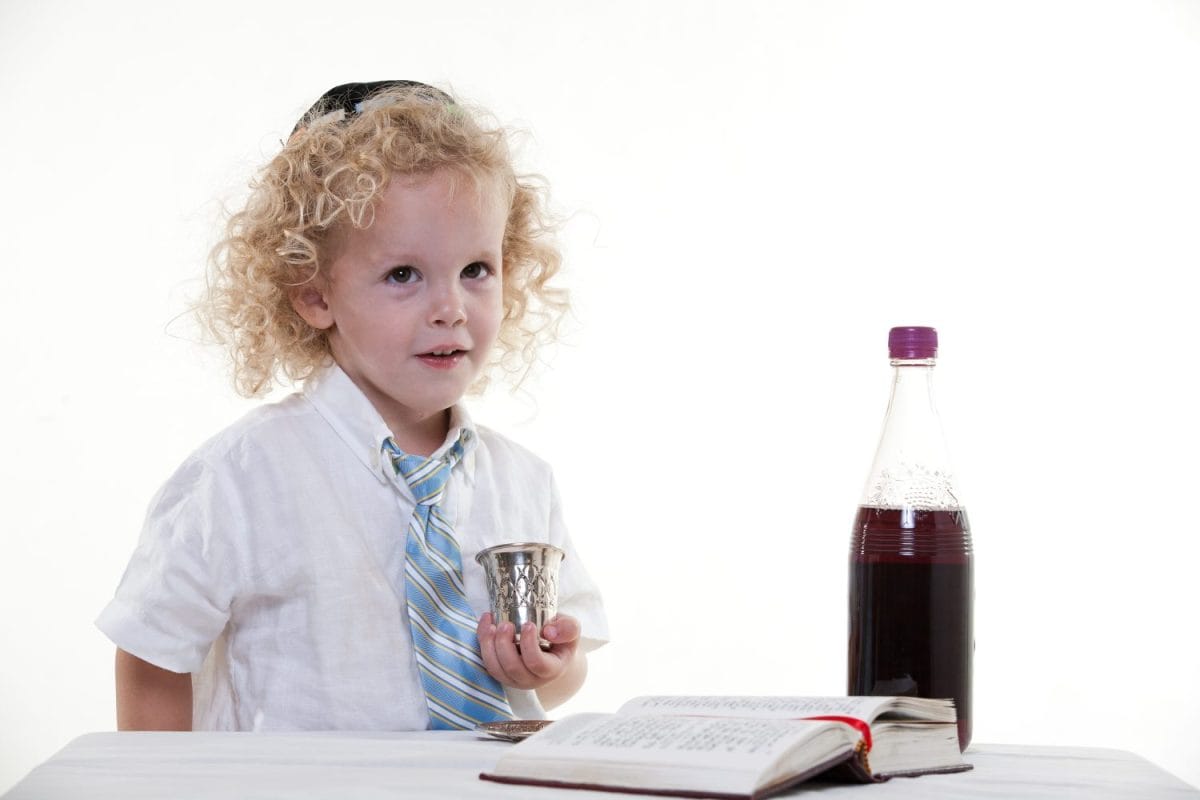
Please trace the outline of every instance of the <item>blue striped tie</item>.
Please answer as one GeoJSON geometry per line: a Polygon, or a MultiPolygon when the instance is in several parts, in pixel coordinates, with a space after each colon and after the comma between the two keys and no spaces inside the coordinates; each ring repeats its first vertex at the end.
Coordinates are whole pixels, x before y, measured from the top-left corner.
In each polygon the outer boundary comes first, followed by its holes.
{"type": "Polygon", "coordinates": [[[415,654],[429,709],[432,729],[471,729],[480,723],[512,718],[503,687],[484,670],[476,632],[477,621],[467,601],[463,584],[461,552],[451,527],[438,508],[453,466],[461,460],[464,451],[461,438],[440,459],[405,455],[390,437],[383,445],[396,470],[411,488],[417,503],[409,525],[406,546],[406,597],[415,654]]]}

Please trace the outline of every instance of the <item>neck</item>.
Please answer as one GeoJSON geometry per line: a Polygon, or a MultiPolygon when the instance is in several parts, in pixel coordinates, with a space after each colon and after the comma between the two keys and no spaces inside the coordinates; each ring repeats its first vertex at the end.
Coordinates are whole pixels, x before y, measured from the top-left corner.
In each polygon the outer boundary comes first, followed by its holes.
{"type": "Polygon", "coordinates": [[[442,445],[449,429],[450,408],[427,412],[419,411],[396,402],[385,392],[363,377],[341,367],[345,374],[362,392],[386,424],[397,446],[406,454],[429,456],[442,445]]]}
{"type": "Polygon", "coordinates": [[[428,456],[444,444],[449,427],[450,410],[447,409],[424,418],[395,419],[385,415],[385,421],[392,432],[393,438],[399,448],[406,454],[428,456]]]}

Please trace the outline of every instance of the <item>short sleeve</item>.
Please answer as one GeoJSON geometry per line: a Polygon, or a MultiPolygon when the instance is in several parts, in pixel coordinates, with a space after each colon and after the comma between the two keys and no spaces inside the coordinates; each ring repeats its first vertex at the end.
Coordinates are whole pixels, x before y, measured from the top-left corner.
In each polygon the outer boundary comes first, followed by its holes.
{"type": "Polygon", "coordinates": [[[609,641],[609,628],[600,590],[591,577],[566,527],[562,511],[560,493],[551,474],[551,504],[549,522],[549,540],[567,553],[560,568],[559,596],[558,609],[559,613],[575,617],[581,625],[580,650],[585,653],[596,649],[609,641]]]}
{"type": "Polygon", "coordinates": [[[237,494],[231,478],[223,475],[195,455],[172,476],[151,502],[139,543],[111,601],[96,619],[96,626],[120,648],[156,666],[179,673],[194,672],[200,668],[210,648],[227,623],[238,580],[238,558],[233,546],[239,526],[237,494]]]}

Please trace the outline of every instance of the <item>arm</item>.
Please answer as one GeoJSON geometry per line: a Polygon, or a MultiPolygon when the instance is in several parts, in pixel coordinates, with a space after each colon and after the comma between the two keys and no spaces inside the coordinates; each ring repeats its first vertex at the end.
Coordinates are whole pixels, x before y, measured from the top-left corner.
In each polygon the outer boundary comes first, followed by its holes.
{"type": "Polygon", "coordinates": [[[116,697],[118,730],[165,730],[188,731],[192,730],[192,690],[190,673],[175,673],[153,665],[118,648],[116,652],[116,697]]]}
{"type": "MultiPolygon", "coordinates": [[[[543,651],[536,646],[518,649],[513,641],[514,629],[510,622],[495,626],[490,613],[484,613],[477,630],[483,660],[488,672],[505,686],[521,689],[535,689],[542,707],[549,709],[559,706],[574,695],[582,685],[587,674],[587,656],[578,650],[580,627],[578,621],[568,615],[560,615],[542,629],[542,637],[551,642],[550,651],[543,651]]],[[[537,641],[536,627],[529,623],[522,631],[524,641],[537,641]]]]}

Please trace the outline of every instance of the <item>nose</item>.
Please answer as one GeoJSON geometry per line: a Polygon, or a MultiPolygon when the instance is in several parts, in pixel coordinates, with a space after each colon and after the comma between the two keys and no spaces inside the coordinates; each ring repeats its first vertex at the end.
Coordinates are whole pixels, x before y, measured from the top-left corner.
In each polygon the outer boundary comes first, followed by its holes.
{"type": "Polygon", "coordinates": [[[438,327],[455,327],[466,322],[467,317],[463,292],[456,280],[434,289],[431,297],[429,321],[431,325],[438,327]]]}

